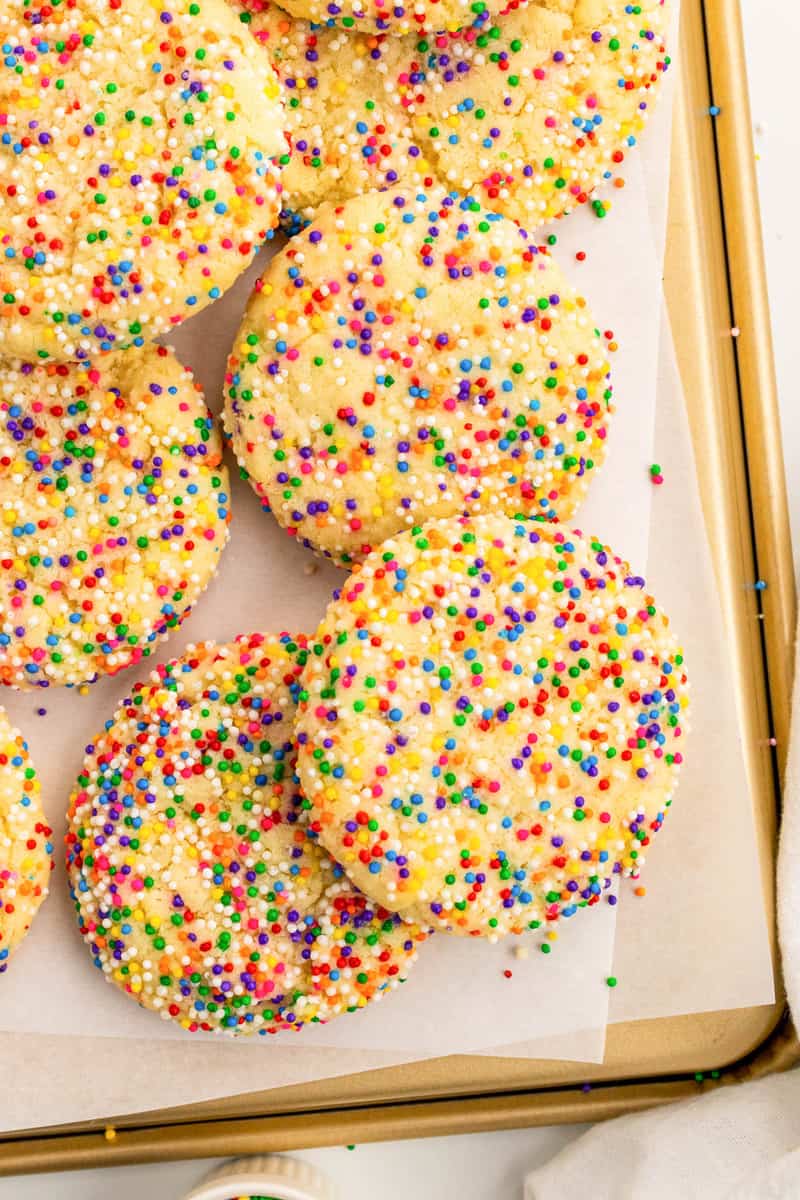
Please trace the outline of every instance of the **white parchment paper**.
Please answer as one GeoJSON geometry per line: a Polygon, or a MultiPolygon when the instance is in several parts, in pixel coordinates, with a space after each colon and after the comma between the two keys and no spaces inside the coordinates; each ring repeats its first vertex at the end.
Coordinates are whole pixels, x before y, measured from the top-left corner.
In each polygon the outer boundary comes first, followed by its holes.
{"type": "Polygon", "coordinates": [[[661,333],[659,399],[656,417],[656,446],[666,482],[654,498],[647,579],[681,633],[693,687],[691,731],[679,792],[642,877],[648,894],[641,903],[623,886],[613,968],[621,983],[610,998],[612,1022],[773,1003],[774,984],[748,780],[738,734],[737,697],[730,679],[723,622],[704,525],[688,419],[666,312],[661,333]]]}

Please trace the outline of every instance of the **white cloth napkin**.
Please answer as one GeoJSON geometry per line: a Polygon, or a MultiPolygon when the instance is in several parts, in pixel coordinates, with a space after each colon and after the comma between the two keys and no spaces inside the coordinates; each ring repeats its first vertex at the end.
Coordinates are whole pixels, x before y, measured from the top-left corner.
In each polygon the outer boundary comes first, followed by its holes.
{"type": "MultiPolygon", "coordinates": [[[[525,1200],[570,1200],[581,1197],[603,1200],[800,1200],[800,1067],[792,1072],[720,1091],[646,1113],[599,1124],[525,1179],[525,1200]]],[[[778,870],[778,915],[784,974],[790,1008],[800,1022],[800,656],[798,652],[778,870]]]]}

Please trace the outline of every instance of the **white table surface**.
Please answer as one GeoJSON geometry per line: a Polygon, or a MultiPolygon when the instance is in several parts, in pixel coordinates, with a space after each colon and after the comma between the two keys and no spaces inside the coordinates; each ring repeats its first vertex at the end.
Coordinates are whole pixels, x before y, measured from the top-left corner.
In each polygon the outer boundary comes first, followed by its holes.
{"type": "MultiPolygon", "coordinates": [[[[776,354],[784,430],[784,447],[796,550],[795,559],[800,576],[800,402],[797,395],[800,378],[800,339],[793,328],[797,266],[800,262],[800,224],[796,217],[799,178],[796,166],[797,123],[786,85],[796,72],[796,48],[800,41],[800,4],[785,0],[741,0],[748,46],[751,91],[776,354]]],[[[309,1150],[300,1154],[326,1171],[350,1200],[406,1200],[410,1194],[424,1200],[520,1200],[525,1172],[551,1157],[584,1129],[579,1127],[527,1130],[363,1146],[354,1149],[309,1150]]],[[[0,1180],[0,1200],[104,1200],[113,1195],[114,1200],[179,1200],[214,1163],[188,1163],[0,1180]]]]}

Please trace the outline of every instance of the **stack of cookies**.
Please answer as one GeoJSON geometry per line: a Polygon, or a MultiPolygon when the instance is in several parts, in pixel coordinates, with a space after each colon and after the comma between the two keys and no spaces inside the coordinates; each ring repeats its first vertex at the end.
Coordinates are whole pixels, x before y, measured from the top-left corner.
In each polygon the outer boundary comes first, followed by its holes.
{"type": "MultiPolygon", "coordinates": [[[[231,503],[221,435],[191,375],[156,338],[222,295],[280,226],[289,236],[254,288],[228,361],[223,422],[243,474],[287,533],[348,571],[314,635],[249,633],[229,644],[193,646],[132,689],[91,745],[69,803],[68,872],[79,923],[97,968],[140,1003],[190,1030],[272,1034],[358,1010],[401,983],[429,934],[546,939],[578,910],[616,901],[616,878],[638,873],[671,801],[682,759],[688,687],[681,650],[646,583],[601,542],[573,531],[571,521],[604,459],[613,418],[608,338],[554,259],[540,225],[586,202],[604,216],[604,196],[641,131],[667,58],[662,0],[532,0],[507,6],[421,0],[412,8],[291,2],[284,13],[273,4],[135,0],[0,0],[0,415],[0,683],[17,688],[82,685],[140,663],[183,621],[213,575],[226,541],[231,503]]],[[[51,850],[23,740],[11,730],[0,742],[0,972],[46,893],[51,850]]]]}

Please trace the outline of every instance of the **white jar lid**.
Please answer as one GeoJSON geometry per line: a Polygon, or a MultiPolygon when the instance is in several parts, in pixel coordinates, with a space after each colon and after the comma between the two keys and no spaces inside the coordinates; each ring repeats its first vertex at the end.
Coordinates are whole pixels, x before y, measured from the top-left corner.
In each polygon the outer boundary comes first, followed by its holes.
{"type": "Polygon", "coordinates": [[[237,1200],[241,1197],[268,1197],[272,1200],[338,1200],[333,1184],[315,1168],[300,1159],[273,1154],[271,1155],[246,1157],[227,1161],[212,1172],[186,1196],[184,1200],[237,1200]]]}

